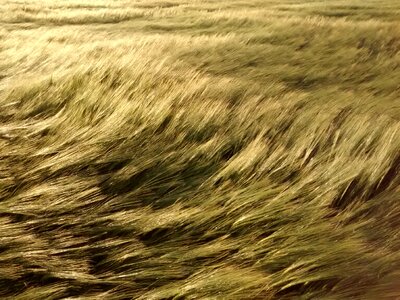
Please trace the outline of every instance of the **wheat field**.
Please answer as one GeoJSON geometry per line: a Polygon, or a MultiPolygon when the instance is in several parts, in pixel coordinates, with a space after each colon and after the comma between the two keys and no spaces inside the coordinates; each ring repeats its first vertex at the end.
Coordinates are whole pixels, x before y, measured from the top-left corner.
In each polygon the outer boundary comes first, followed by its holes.
{"type": "Polygon", "coordinates": [[[142,299],[167,300],[200,299],[356,299],[400,299],[400,2],[393,0],[228,0],[130,0],[0,0],[0,298],[14,300],[49,299],[142,299]]]}

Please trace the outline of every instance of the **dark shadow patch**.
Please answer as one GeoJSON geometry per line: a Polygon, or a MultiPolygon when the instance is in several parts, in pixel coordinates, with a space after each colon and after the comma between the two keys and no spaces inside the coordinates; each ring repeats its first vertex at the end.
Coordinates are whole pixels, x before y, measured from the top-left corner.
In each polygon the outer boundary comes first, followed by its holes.
{"type": "Polygon", "coordinates": [[[356,199],[363,195],[364,189],[362,182],[361,176],[357,176],[348,184],[347,184],[334,200],[333,200],[331,204],[331,208],[342,210],[340,209],[344,209],[356,199]]]}
{"type": "Polygon", "coordinates": [[[369,200],[379,195],[384,192],[389,188],[392,183],[400,181],[400,153],[392,162],[388,170],[383,177],[382,180],[373,187],[367,198],[367,200],[369,200]]]}
{"type": "Polygon", "coordinates": [[[146,232],[139,234],[138,239],[142,242],[147,246],[150,246],[168,240],[168,239],[173,231],[175,231],[175,230],[171,228],[159,227],[146,232]]]}

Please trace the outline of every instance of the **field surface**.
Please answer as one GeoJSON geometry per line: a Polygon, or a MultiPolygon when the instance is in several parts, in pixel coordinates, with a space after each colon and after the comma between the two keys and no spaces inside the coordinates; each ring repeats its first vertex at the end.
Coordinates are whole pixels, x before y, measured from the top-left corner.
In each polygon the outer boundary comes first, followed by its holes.
{"type": "Polygon", "coordinates": [[[201,299],[359,299],[400,300],[400,0],[301,1],[297,0],[160,0],[82,0],[0,0],[0,298],[12,300],[71,299],[141,299],[168,300],[201,299]]]}

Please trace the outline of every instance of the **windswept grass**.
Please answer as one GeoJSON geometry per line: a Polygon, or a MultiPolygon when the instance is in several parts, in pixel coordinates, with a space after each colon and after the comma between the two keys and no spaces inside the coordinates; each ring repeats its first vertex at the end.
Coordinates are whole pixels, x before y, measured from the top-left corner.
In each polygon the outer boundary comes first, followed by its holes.
{"type": "Polygon", "coordinates": [[[4,299],[396,299],[400,297],[400,122],[399,79],[400,48],[399,5],[394,1],[224,1],[40,1],[3,1],[0,21],[0,296],[4,299]]]}

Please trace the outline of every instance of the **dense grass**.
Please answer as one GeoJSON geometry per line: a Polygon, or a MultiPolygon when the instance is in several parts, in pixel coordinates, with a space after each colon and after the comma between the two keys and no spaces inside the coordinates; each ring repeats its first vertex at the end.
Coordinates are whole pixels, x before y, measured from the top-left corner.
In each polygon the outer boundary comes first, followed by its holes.
{"type": "Polygon", "coordinates": [[[89,1],[16,1],[2,0],[0,20],[0,297],[7,299],[400,299],[400,50],[400,4],[393,0],[311,1],[290,0],[214,1],[122,1],[93,0],[89,1]]]}

